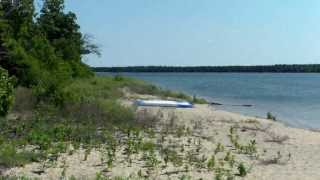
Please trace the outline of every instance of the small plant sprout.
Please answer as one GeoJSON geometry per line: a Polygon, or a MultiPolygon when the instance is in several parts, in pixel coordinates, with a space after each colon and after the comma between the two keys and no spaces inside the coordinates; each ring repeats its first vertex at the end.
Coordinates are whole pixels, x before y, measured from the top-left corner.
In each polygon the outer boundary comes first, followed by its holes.
{"type": "Polygon", "coordinates": [[[164,163],[165,163],[164,167],[167,167],[169,160],[169,158],[167,154],[166,154],[163,159],[164,159],[164,163]]]}
{"type": "Polygon", "coordinates": [[[184,146],[185,145],[181,145],[180,152],[183,153],[185,151],[184,146]]]}
{"type": "Polygon", "coordinates": [[[201,145],[197,144],[196,148],[196,152],[199,154],[201,149],[201,145]]]}
{"type": "Polygon", "coordinates": [[[189,165],[187,164],[185,164],[184,167],[185,172],[189,172],[189,165]]]}
{"type": "Polygon", "coordinates": [[[183,175],[179,177],[179,180],[191,180],[191,177],[186,175],[183,175]]]}
{"type": "Polygon", "coordinates": [[[245,177],[247,175],[248,171],[244,164],[244,163],[241,162],[238,166],[237,168],[238,170],[238,175],[241,177],[245,177]]]}
{"type": "Polygon", "coordinates": [[[96,175],[95,180],[103,180],[104,178],[102,172],[97,172],[96,175]]]}
{"type": "Polygon", "coordinates": [[[215,160],[215,156],[213,154],[209,160],[208,159],[207,166],[208,170],[213,171],[215,167],[215,162],[216,164],[215,160]]]}
{"type": "Polygon", "coordinates": [[[224,146],[219,142],[217,145],[216,149],[215,150],[215,154],[220,153],[218,152],[223,152],[224,150],[224,146]]]}
{"type": "Polygon", "coordinates": [[[66,177],[66,167],[63,167],[61,174],[61,179],[65,179],[66,177]]]}
{"type": "Polygon", "coordinates": [[[191,135],[192,133],[192,132],[190,128],[191,127],[187,127],[186,129],[186,133],[187,135],[191,135]]]}
{"type": "Polygon", "coordinates": [[[115,156],[115,155],[112,151],[108,150],[108,155],[107,166],[108,168],[112,168],[115,156]]]}
{"type": "Polygon", "coordinates": [[[148,153],[144,153],[143,159],[145,160],[146,166],[153,169],[154,168],[158,166],[158,165],[162,162],[158,160],[155,153],[154,152],[150,152],[148,153]]]}
{"type": "Polygon", "coordinates": [[[179,126],[176,131],[176,134],[178,138],[179,138],[185,135],[186,134],[185,131],[185,126],[179,126]]]}
{"type": "Polygon", "coordinates": [[[223,180],[225,175],[225,170],[222,168],[217,168],[215,171],[215,180],[223,180]]]}
{"type": "Polygon", "coordinates": [[[248,144],[249,145],[245,145],[241,146],[240,150],[241,150],[242,153],[252,155],[256,153],[257,153],[256,141],[255,140],[251,140],[248,144]]]}
{"type": "Polygon", "coordinates": [[[279,164],[283,165],[288,163],[291,159],[292,156],[291,153],[288,154],[287,159],[284,159],[283,156],[280,151],[278,151],[276,156],[271,158],[272,159],[261,160],[261,164],[266,165],[275,164],[279,164]]]}
{"type": "Polygon", "coordinates": [[[204,155],[202,155],[200,161],[199,160],[200,166],[198,167],[202,168],[205,168],[205,162],[207,161],[207,157],[204,155]]]}
{"type": "Polygon", "coordinates": [[[235,127],[233,126],[231,126],[229,130],[230,135],[233,135],[235,132],[235,127]]]}
{"type": "Polygon", "coordinates": [[[225,158],[224,159],[225,161],[229,161],[231,158],[231,151],[228,151],[226,154],[225,158]]]}
{"type": "Polygon", "coordinates": [[[142,170],[140,169],[137,174],[139,178],[142,178],[143,176],[142,170]]]}
{"type": "Polygon", "coordinates": [[[235,163],[236,163],[235,159],[235,155],[231,155],[231,156],[228,162],[229,162],[229,164],[231,168],[234,167],[235,163]]]}
{"type": "Polygon", "coordinates": [[[84,153],[85,153],[84,156],[84,157],[83,161],[87,161],[88,156],[90,155],[91,149],[89,148],[87,148],[84,153]]]}
{"type": "Polygon", "coordinates": [[[188,138],[187,142],[189,146],[191,144],[192,140],[192,138],[188,138]]]}

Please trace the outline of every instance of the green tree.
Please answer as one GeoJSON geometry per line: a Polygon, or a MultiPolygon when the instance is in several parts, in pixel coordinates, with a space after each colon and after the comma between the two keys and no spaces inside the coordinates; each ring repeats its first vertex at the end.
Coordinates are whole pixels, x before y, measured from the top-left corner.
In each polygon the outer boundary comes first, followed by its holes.
{"type": "Polygon", "coordinates": [[[82,55],[93,53],[99,54],[98,47],[90,43],[90,38],[87,36],[83,36],[80,30],[80,26],[76,23],[77,18],[75,14],[71,12],[65,13],[64,10],[64,0],[45,0],[40,16],[38,20],[39,25],[42,31],[46,36],[48,40],[55,49],[58,56],[59,56],[66,61],[71,64],[73,74],[71,75],[74,77],[80,77],[93,75],[89,69],[82,61],[82,55]]]}
{"type": "Polygon", "coordinates": [[[34,0],[24,0],[12,5],[11,1],[0,1],[0,65],[8,71],[10,75],[17,77],[19,85],[28,87],[32,87],[40,98],[45,97],[60,101],[62,96],[60,90],[70,81],[74,78],[83,77],[89,77],[93,75],[89,67],[82,62],[83,55],[90,53],[94,53],[99,54],[98,47],[90,43],[90,37],[81,35],[80,28],[76,21],[77,19],[75,14],[71,12],[65,13],[64,8],[64,0],[45,0],[39,16],[36,16],[34,5],[34,0]]]}
{"type": "Polygon", "coordinates": [[[0,43],[1,43],[0,47],[2,52],[1,57],[0,65],[4,68],[8,70],[10,75],[15,75],[19,80],[19,82],[24,82],[19,79],[23,79],[29,71],[29,67],[28,63],[31,64],[26,60],[26,55],[21,53],[23,49],[23,51],[27,51],[31,48],[30,39],[34,36],[36,29],[33,21],[34,13],[34,9],[33,0],[25,0],[20,2],[20,4],[18,5],[11,4],[11,1],[2,1],[0,6],[2,13],[1,19],[3,28],[1,28],[0,33],[0,43]],[[19,58],[14,58],[17,52],[19,52],[19,58]]]}

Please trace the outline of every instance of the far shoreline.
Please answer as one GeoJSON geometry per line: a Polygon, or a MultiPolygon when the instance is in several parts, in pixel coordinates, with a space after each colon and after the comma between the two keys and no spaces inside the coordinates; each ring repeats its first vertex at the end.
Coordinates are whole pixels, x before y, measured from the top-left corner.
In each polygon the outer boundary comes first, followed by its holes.
{"type": "Polygon", "coordinates": [[[197,73],[195,72],[204,73],[320,73],[320,64],[277,64],[273,65],[237,65],[215,66],[132,66],[98,67],[91,67],[92,70],[96,72],[113,72],[117,73],[124,72],[130,73],[129,72],[141,73],[139,72],[162,73],[171,73],[169,72],[176,73],[180,72],[191,73],[197,73]]]}

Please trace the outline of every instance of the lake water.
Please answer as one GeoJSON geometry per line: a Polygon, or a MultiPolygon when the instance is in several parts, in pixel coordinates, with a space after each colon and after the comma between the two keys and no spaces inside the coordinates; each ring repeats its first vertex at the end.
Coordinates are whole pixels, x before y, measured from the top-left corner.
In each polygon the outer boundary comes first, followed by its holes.
{"type": "MultiPolygon", "coordinates": [[[[164,88],[185,92],[191,95],[195,95],[207,98],[215,102],[221,103],[226,105],[216,107],[225,110],[255,116],[266,117],[266,113],[270,112],[278,117],[276,118],[294,127],[313,128],[320,128],[320,74],[291,74],[285,73],[281,74],[265,73],[120,73],[123,75],[139,78],[158,85],[164,88]],[[255,106],[249,107],[231,106],[232,105],[251,104],[255,106]]],[[[111,74],[109,73],[98,73],[101,74],[111,74]]]]}

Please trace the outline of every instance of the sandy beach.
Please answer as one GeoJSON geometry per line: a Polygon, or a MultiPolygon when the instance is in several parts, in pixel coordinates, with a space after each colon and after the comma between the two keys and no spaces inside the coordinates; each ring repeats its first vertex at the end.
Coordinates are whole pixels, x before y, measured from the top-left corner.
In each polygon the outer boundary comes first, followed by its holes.
{"type": "Polygon", "coordinates": [[[0,180],[299,180],[320,180],[320,42],[317,38],[320,34],[320,1],[269,1],[179,0],[106,1],[46,0],[0,0],[0,180]]]}
{"type": "MultiPolygon", "coordinates": [[[[210,157],[215,156],[215,168],[228,169],[234,174],[238,173],[238,163],[242,163],[246,166],[247,174],[243,177],[236,175],[234,179],[265,180],[299,180],[304,179],[317,180],[320,176],[320,154],[320,133],[307,130],[288,127],[279,122],[258,118],[244,116],[240,114],[217,110],[213,105],[195,105],[194,108],[187,109],[148,107],[134,107],[138,115],[143,119],[152,121],[154,130],[154,136],[142,135],[143,139],[161,145],[161,150],[165,147],[175,150],[180,159],[167,163],[163,159],[160,150],[155,152],[156,165],[151,168],[146,165],[145,153],[138,153],[130,156],[130,162],[124,152],[127,148],[123,145],[118,147],[113,164],[107,168],[104,161],[106,148],[102,147],[92,149],[89,153],[84,150],[70,151],[60,156],[55,163],[45,162],[29,164],[24,167],[8,169],[4,175],[23,176],[44,179],[57,179],[62,177],[73,177],[81,179],[97,179],[102,175],[110,177],[129,177],[133,179],[141,179],[141,177],[148,177],[148,179],[210,179],[217,178],[217,170],[213,171],[208,170],[210,157]],[[193,156],[197,157],[195,165],[189,158],[193,156]],[[230,153],[232,158],[229,160],[230,153]]],[[[134,103],[131,96],[121,102],[126,106],[132,107],[134,103]]],[[[145,98],[157,98],[148,96],[138,96],[145,98]]]]}

